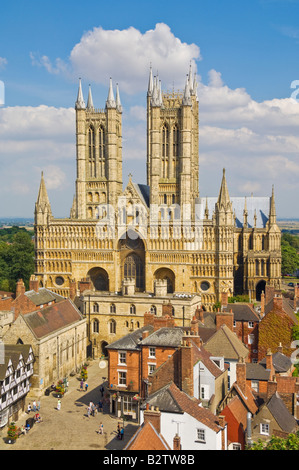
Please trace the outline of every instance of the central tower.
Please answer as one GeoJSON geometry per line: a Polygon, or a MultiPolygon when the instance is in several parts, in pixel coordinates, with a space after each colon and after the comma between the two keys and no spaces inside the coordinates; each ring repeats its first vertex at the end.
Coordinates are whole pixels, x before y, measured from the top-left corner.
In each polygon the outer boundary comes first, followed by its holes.
{"type": "Polygon", "coordinates": [[[196,78],[192,76],[191,66],[186,79],[185,89],[183,93],[168,92],[162,94],[161,87],[161,82],[157,76],[153,77],[151,67],[150,72],[147,96],[147,184],[150,188],[150,204],[177,204],[181,206],[185,204],[191,204],[193,214],[195,200],[199,195],[199,131],[199,107],[196,88],[197,87],[196,78]]]}

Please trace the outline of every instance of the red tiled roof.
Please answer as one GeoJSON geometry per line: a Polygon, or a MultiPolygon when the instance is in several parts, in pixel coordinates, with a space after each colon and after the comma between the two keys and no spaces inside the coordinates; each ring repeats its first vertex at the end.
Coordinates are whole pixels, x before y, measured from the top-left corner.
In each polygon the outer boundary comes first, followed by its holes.
{"type": "Polygon", "coordinates": [[[81,320],[83,319],[80,313],[74,305],[68,298],[60,302],[36,311],[28,313],[23,315],[24,320],[33,333],[37,338],[41,338],[58,330],[81,320]]]}
{"type": "Polygon", "coordinates": [[[161,434],[158,433],[150,422],[146,422],[141,425],[128,443],[124,449],[125,450],[171,450],[167,443],[161,434]]]}

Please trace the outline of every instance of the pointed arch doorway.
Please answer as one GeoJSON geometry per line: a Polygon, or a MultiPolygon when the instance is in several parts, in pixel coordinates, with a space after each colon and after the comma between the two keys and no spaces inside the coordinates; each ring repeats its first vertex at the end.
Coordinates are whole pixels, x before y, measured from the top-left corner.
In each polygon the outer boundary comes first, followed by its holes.
{"type": "Polygon", "coordinates": [[[144,243],[137,233],[132,231],[129,231],[120,239],[118,245],[120,260],[121,284],[123,279],[135,279],[135,288],[137,292],[143,292],[145,288],[145,248],[144,243]]]}

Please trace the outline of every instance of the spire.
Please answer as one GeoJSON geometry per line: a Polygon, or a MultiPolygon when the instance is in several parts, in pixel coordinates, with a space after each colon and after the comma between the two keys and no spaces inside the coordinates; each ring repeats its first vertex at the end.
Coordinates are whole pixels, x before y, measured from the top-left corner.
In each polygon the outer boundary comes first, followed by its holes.
{"type": "Polygon", "coordinates": [[[159,104],[161,107],[163,103],[162,94],[162,89],[161,80],[159,80],[159,85],[158,96],[159,104]]]}
{"type": "Polygon", "coordinates": [[[229,203],[230,204],[231,204],[226,179],[225,172],[225,168],[223,168],[223,175],[220,190],[218,198],[217,204],[219,207],[220,208],[222,206],[226,209],[229,203]]]}
{"type": "Polygon", "coordinates": [[[188,79],[189,83],[189,87],[191,95],[193,95],[193,87],[192,70],[192,65],[190,60],[189,73],[188,79]]]}
{"type": "Polygon", "coordinates": [[[148,86],[148,96],[152,96],[153,92],[153,88],[154,84],[153,83],[152,66],[150,64],[150,70],[148,86]]]}
{"type": "Polygon", "coordinates": [[[206,200],[205,213],[205,219],[207,220],[209,217],[208,203],[208,199],[206,196],[206,200]]]}
{"type": "Polygon", "coordinates": [[[50,204],[43,175],[43,171],[41,174],[41,179],[39,191],[37,201],[35,205],[35,223],[39,225],[42,225],[47,224],[48,216],[52,216],[52,213],[50,204]]]}
{"type": "Polygon", "coordinates": [[[247,203],[247,199],[245,196],[245,200],[243,214],[243,226],[246,227],[248,226],[248,216],[247,203]]]}
{"type": "Polygon", "coordinates": [[[94,107],[92,97],[91,91],[91,87],[89,84],[89,91],[88,95],[87,108],[89,110],[94,110],[94,107]]]}
{"type": "Polygon", "coordinates": [[[160,85],[158,75],[154,77],[153,91],[151,101],[151,105],[157,107],[161,106],[160,95],[160,85]]]}
{"type": "Polygon", "coordinates": [[[116,107],[116,103],[115,102],[113,90],[112,83],[112,79],[110,76],[110,81],[108,97],[106,103],[106,107],[109,108],[114,108],[116,107]]]}
{"type": "Polygon", "coordinates": [[[43,208],[47,205],[50,206],[50,204],[48,196],[44,179],[43,172],[41,172],[41,179],[39,191],[37,200],[36,204],[43,208]]]}
{"type": "Polygon", "coordinates": [[[119,88],[117,83],[116,85],[116,107],[117,111],[122,112],[122,108],[120,99],[119,88]]]}
{"type": "Polygon", "coordinates": [[[270,204],[269,221],[270,225],[276,224],[276,209],[275,204],[274,189],[274,185],[272,185],[272,194],[270,200],[270,204]]]}
{"type": "Polygon", "coordinates": [[[81,82],[81,78],[79,78],[79,87],[78,91],[77,100],[75,104],[75,109],[85,109],[85,103],[83,97],[81,82]]]}
{"type": "Polygon", "coordinates": [[[192,103],[191,102],[190,88],[189,83],[189,79],[188,75],[187,75],[185,87],[184,95],[183,99],[182,104],[186,106],[191,106],[192,103]]]}

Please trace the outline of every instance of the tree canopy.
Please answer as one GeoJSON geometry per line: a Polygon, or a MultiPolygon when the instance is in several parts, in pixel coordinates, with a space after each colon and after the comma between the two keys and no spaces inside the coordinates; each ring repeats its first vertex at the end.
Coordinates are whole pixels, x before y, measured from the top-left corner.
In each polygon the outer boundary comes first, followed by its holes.
{"type": "Polygon", "coordinates": [[[16,228],[10,233],[0,231],[0,290],[11,291],[15,291],[16,283],[21,277],[28,289],[30,276],[34,271],[34,245],[32,241],[32,234],[24,230],[16,228]],[[9,236],[7,241],[7,235],[9,236]]]}

